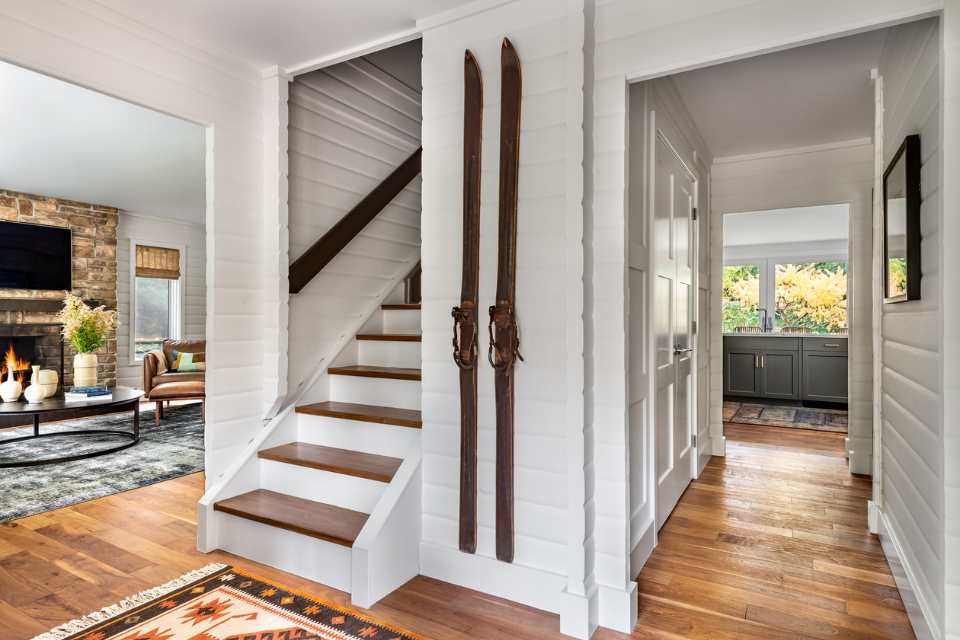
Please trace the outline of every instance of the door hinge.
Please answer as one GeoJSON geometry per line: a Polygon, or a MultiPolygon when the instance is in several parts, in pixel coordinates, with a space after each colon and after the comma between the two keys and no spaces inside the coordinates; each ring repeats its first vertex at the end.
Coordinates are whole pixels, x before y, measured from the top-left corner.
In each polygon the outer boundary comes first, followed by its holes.
{"type": "Polygon", "coordinates": [[[698,211],[697,207],[693,207],[692,210],[692,218],[695,222],[696,221],[698,217],[698,211]]]}
{"type": "Polygon", "coordinates": [[[697,444],[697,435],[695,434],[691,434],[691,446],[694,446],[694,448],[697,444]]]}
{"type": "Polygon", "coordinates": [[[697,321],[692,321],[692,333],[695,334],[697,333],[697,321]]]}

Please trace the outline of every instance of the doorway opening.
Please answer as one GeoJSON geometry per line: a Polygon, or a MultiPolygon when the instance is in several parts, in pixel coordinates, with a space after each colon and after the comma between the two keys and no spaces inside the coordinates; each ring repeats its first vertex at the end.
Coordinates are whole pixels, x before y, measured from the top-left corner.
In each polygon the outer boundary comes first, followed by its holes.
{"type": "MultiPolygon", "coordinates": [[[[683,607],[704,605],[695,595],[737,574],[729,589],[750,591],[765,580],[742,574],[732,562],[749,561],[759,548],[784,576],[793,576],[798,562],[812,561],[800,540],[813,541],[825,550],[857,544],[879,579],[894,585],[881,543],[868,527],[868,503],[873,495],[874,393],[874,335],[878,322],[874,283],[874,195],[877,86],[874,73],[928,33],[929,21],[885,28],[635,83],[629,86],[627,255],[628,283],[628,436],[630,444],[631,560],[642,592],[683,607]],[[677,259],[689,247],[690,283],[679,278],[677,259]],[[686,181],[692,182],[690,233],[686,234],[686,181]],[[700,575],[687,573],[687,562],[695,557],[700,575]]],[[[752,607],[733,615],[783,631],[805,600],[804,589],[784,588],[777,615],[751,619],[752,607]]],[[[853,630],[878,638],[893,637],[852,611],[833,621],[837,636],[853,630]]],[[[900,632],[911,624],[897,595],[883,613],[900,632]]],[[[726,601],[707,606],[706,619],[717,614],[717,630],[736,608],[726,601]]]]}
{"type": "Polygon", "coordinates": [[[807,207],[723,214],[723,246],[720,307],[723,339],[723,419],[725,423],[810,430],[846,434],[848,426],[849,236],[849,205],[845,203],[807,207]]]}
{"type": "Polygon", "coordinates": [[[0,124],[4,145],[0,155],[0,245],[4,259],[0,290],[0,351],[16,352],[23,384],[0,408],[1,523],[203,471],[205,458],[206,302],[206,159],[209,140],[204,126],[0,61],[0,124]],[[65,264],[64,277],[50,282],[50,265],[65,264]],[[79,299],[86,306],[61,317],[59,312],[79,299]]]}

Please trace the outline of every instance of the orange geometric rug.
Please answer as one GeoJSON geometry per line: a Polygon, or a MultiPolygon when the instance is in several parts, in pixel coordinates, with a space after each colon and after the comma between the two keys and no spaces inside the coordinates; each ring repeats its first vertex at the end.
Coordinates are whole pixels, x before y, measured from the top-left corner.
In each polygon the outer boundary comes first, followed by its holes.
{"type": "Polygon", "coordinates": [[[212,564],[164,585],[129,598],[117,604],[37,636],[33,640],[415,640],[417,636],[366,617],[359,613],[286,588],[227,565],[212,564]]]}

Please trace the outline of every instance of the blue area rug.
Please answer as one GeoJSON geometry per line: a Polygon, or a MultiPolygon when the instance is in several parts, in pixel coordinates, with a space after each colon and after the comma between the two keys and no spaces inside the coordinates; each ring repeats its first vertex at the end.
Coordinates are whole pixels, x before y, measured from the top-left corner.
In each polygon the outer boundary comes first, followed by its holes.
{"type": "MultiPolygon", "coordinates": [[[[198,403],[167,408],[160,426],[156,427],[153,409],[141,410],[141,441],[133,447],[118,452],[84,460],[23,468],[0,469],[0,522],[7,521],[79,503],[202,471],[204,460],[204,426],[201,416],[201,407],[198,403]]],[[[0,431],[0,462],[29,458],[37,459],[106,448],[123,441],[108,435],[50,438],[5,445],[2,441],[33,433],[31,427],[0,431]]],[[[132,431],[132,413],[125,413],[41,424],[41,432],[78,430],[84,427],[132,431]]]]}

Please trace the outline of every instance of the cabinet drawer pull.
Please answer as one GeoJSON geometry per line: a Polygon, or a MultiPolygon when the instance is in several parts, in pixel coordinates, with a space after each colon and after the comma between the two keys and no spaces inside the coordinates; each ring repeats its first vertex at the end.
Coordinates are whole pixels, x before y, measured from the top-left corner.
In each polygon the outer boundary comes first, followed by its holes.
{"type": "Polygon", "coordinates": [[[838,343],[824,343],[823,347],[830,348],[839,348],[841,345],[838,343]]]}

